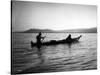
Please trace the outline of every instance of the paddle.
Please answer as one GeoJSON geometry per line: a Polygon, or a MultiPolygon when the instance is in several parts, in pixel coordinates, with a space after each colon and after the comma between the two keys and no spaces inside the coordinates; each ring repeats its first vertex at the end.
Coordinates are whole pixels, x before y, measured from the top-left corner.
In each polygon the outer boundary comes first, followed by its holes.
{"type": "Polygon", "coordinates": [[[42,43],[43,41],[46,36],[42,37],[42,43]]]}

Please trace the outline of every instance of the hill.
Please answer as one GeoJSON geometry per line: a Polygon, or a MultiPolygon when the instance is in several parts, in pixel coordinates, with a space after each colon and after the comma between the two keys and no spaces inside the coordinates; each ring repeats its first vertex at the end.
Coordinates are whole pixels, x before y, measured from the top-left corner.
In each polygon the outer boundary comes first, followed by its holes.
{"type": "Polygon", "coordinates": [[[97,33],[97,28],[95,27],[93,28],[81,29],[77,29],[65,30],[56,30],[44,29],[31,29],[24,31],[20,32],[23,33],[40,33],[38,32],[47,33],[97,33]]]}
{"type": "Polygon", "coordinates": [[[22,32],[27,33],[37,33],[41,32],[44,33],[48,33],[53,32],[53,30],[47,29],[30,29],[22,32]]]}

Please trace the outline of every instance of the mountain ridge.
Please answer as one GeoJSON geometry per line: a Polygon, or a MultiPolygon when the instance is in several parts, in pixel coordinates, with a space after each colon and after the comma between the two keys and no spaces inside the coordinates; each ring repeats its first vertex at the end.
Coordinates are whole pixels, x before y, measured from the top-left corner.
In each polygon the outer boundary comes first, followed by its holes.
{"type": "Polygon", "coordinates": [[[47,33],[97,33],[97,27],[92,27],[94,28],[89,28],[81,29],[83,28],[79,29],[74,29],[62,30],[57,30],[45,29],[37,29],[35,28],[36,29],[32,28],[34,29],[29,29],[24,31],[20,31],[20,33],[40,33],[38,32],[47,33]]]}

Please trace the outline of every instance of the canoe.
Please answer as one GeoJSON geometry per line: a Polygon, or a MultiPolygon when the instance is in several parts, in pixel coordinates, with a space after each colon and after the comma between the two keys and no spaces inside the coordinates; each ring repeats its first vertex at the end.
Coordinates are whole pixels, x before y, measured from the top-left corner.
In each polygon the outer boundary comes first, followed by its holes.
{"type": "MultiPolygon", "coordinates": [[[[79,39],[83,36],[80,35],[79,37],[73,38],[69,40],[68,39],[58,40],[52,40],[45,42],[43,42],[40,44],[39,45],[44,46],[52,45],[63,44],[69,44],[79,42],[79,39]]],[[[31,47],[38,46],[38,45],[38,44],[31,41],[31,47]]]]}

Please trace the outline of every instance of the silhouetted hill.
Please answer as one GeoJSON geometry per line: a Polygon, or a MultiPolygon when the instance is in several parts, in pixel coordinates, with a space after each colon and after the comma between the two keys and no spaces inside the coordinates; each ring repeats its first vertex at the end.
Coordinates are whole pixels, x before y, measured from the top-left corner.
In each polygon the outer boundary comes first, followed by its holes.
{"type": "Polygon", "coordinates": [[[50,32],[54,32],[52,30],[46,29],[30,29],[23,32],[26,33],[34,33],[43,32],[41,33],[48,32],[46,33],[50,32]]]}
{"type": "Polygon", "coordinates": [[[61,33],[97,33],[97,28],[95,26],[94,28],[82,29],[77,29],[65,30],[58,30],[58,31],[47,29],[31,29],[24,31],[20,32],[23,33],[40,33],[38,32],[47,33],[56,33],[54,32],[58,33],[56,32],[61,33]]]}

